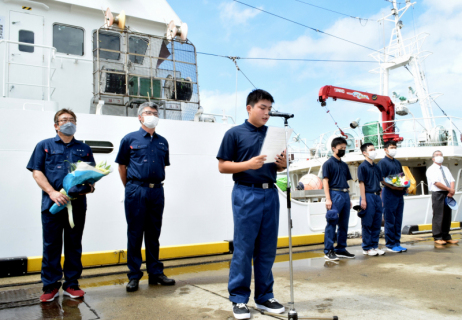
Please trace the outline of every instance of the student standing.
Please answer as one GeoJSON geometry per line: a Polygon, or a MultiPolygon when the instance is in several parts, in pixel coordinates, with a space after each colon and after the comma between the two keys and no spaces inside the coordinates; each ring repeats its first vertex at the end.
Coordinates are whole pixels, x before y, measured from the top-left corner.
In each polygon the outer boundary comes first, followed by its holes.
{"type": "Polygon", "coordinates": [[[272,268],[276,255],[279,219],[279,201],[278,194],[275,184],[277,171],[283,171],[286,167],[286,158],[284,153],[273,162],[264,164],[267,156],[259,155],[268,127],[264,125],[267,123],[274,99],[269,93],[263,90],[258,89],[251,92],[247,98],[247,110],[249,117],[242,125],[236,126],[227,131],[224,137],[217,156],[220,173],[233,174],[233,179],[235,183],[232,193],[232,202],[234,225],[234,236],[233,240],[234,250],[230,269],[228,289],[229,293],[229,298],[233,305],[233,314],[236,319],[250,319],[250,312],[247,305],[251,292],[250,288],[253,258],[255,285],[255,300],[257,308],[274,313],[283,313],[285,309],[274,297],[272,268]]]}
{"type": "MultiPolygon", "coordinates": [[[[406,252],[407,248],[401,246],[400,243],[404,205],[404,200],[405,188],[395,187],[386,183],[383,178],[382,184],[384,185],[382,192],[382,196],[383,210],[385,222],[385,236],[387,251],[395,253],[406,252]]],[[[394,141],[387,141],[384,145],[385,156],[378,164],[384,178],[390,175],[396,175],[403,172],[402,166],[400,162],[394,158],[397,152],[397,143],[394,141]]]]}
{"type": "Polygon", "coordinates": [[[377,155],[374,145],[371,143],[366,143],[361,146],[362,153],[366,159],[366,161],[362,162],[358,168],[358,177],[361,197],[360,198],[360,206],[365,211],[361,220],[362,228],[362,242],[363,254],[371,256],[382,255],[386,253],[378,247],[382,218],[382,201],[380,197],[380,183],[383,177],[379,167],[373,162],[377,155]]]}
{"type": "Polygon", "coordinates": [[[338,212],[339,218],[336,222],[329,220],[325,229],[325,259],[330,260],[338,260],[338,257],[347,258],[355,258],[355,255],[350,253],[346,250],[347,244],[348,222],[352,205],[350,200],[348,180],[352,180],[352,178],[347,164],[341,160],[345,153],[347,142],[343,137],[338,137],[332,140],[331,145],[333,156],[323,164],[322,168],[323,176],[323,185],[326,198],[326,207],[329,212],[334,207],[338,212]],[[337,245],[334,250],[335,232],[338,225],[337,241],[337,245]]]}
{"type": "Polygon", "coordinates": [[[432,228],[432,233],[436,244],[444,244],[449,243],[454,244],[458,243],[458,240],[453,240],[449,233],[451,224],[451,218],[452,211],[446,202],[447,197],[452,198],[455,193],[455,181],[451,173],[447,167],[442,165],[444,158],[441,151],[438,150],[433,153],[432,159],[434,163],[428,168],[426,173],[429,190],[432,194],[432,207],[433,211],[432,228]]]}

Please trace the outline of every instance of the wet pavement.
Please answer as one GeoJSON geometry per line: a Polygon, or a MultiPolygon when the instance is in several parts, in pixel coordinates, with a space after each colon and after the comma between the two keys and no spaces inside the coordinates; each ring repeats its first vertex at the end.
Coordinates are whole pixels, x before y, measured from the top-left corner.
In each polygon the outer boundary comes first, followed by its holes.
{"type": "MultiPolygon", "coordinates": [[[[363,256],[358,239],[349,240],[349,251],[357,255],[356,259],[343,259],[338,262],[326,262],[323,257],[322,246],[298,247],[294,257],[294,273],[295,305],[299,318],[330,319],[335,315],[342,319],[462,319],[462,246],[456,245],[435,246],[429,235],[407,237],[405,246],[409,251],[405,253],[389,253],[380,257],[363,256]]],[[[140,290],[127,294],[125,287],[127,280],[125,274],[103,274],[123,272],[125,267],[93,269],[80,283],[86,294],[84,300],[64,298],[49,303],[2,309],[0,300],[0,319],[193,319],[233,319],[227,289],[230,255],[197,259],[190,266],[172,265],[164,272],[177,280],[177,285],[172,287],[153,286],[148,284],[146,275],[140,283],[140,290]],[[201,259],[208,263],[196,265],[201,259]]],[[[276,298],[286,306],[290,298],[288,257],[285,250],[280,250],[273,269],[275,279],[274,292],[276,298]]],[[[26,277],[17,277],[1,282],[0,294],[12,290],[35,290],[40,284],[11,286],[25,281],[26,277]]],[[[280,319],[271,315],[264,315],[253,308],[255,304],[251,298],[250,305],[253,319],[280,319]]],[[[454,239],[461,239],[459,231],[452,234],[454,239]]],[[[287,312],[281,318],[288,319],[287,312]]]]}

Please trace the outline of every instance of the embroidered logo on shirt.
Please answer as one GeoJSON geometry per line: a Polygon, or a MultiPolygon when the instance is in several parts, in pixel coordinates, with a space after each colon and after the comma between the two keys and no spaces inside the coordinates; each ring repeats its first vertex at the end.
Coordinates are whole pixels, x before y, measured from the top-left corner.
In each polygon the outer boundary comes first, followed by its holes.
{"type": "Polygon", "coordinates": [[[131,149],[133,149],[133,146],[130,146],[131,149]]]}
{"type": "Polygon", "coordinates": [[[160,142],[159,143],[159,144],[164,145],[164,143],[160,142]]]}
{"type": "Polygon", "coordinates": [[[48,151],[49,150],[45,149],[45,152],[48,153],[48,151]]]}

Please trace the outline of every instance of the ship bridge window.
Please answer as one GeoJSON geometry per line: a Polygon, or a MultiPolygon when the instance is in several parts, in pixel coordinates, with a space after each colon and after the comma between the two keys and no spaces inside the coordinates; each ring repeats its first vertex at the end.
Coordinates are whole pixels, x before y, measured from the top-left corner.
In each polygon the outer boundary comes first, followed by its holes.
{"type": "MultiPolygon", "coordinates": [[[[19,30],[19,32],[18,41],[21,42],[27,43],[34,44],[34,32],[26,30],[19,30]]],[[[27,52],[31,53],[34,52],[34,47],[32,46],[22,45],[18,45],[18,50],[23,52],[27,52]]]]}
{"type": "Polygon", "coordinates": [[[111,142],[107,141],[86,140],[81,141],[84,143],[85,143],[91,147],[93,153],[110,153],[113,151],[114,147],[114,146],[111,142]]]}
{"type": "Polygon", "coordinates": [[[70,26],[59,24],[53,24],[53,47],[55,47],[59,53],[69,54],[83,56],[84,54],[84,31],[82,28],[70,26]]]}
{"type": "MultiPolygon", "coordinates": [[[[120,38],[117,34],[103,32],[99,32],[99,45],[100,49],[104,49],[111,50],[120,51],[120,38]]],[[[100,59],[116,60],[120,60],[120,52],[112,52],[100,50],[100,59]]],[[[98,33],[94,32],[93,37],[93,41],[94,57],[97,57],[97,52],[95,49],[97,48],[96,43],[97,45],[97,34],[98,33]]]]}
{"type": "MultiPolygon", "coordinates": [[[[145,39],[138,37],[130,37],[129,40],[129,53],[134,53],[138,54],[145,55],[148,45],[148,41],[145,39]]],[[[143,64],[144,58],[144,56],[133,55],[129,55],[129,58],[131,62],[139,64],[143,64]]]]}

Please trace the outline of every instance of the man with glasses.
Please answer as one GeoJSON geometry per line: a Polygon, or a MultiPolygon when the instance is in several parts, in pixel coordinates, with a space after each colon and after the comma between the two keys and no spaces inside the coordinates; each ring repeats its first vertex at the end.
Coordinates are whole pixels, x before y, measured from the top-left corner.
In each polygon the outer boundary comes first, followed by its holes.
{"type": "MultiPolygon", "coordinates": [[[[41,302],[49,302],[54,300],[59,294],[63,272],[65,280],[63,287],[63,294],[75,298],[83,298],[84,292],[79,288],[78,281],[82,272],[82,265],[81,261],[82,247],[81,243],[86,215],[86,195],[82,194],[72,201],[74,225],[72,229],[69,224],[67,208],[56,214],[51,214],[49,210],[55,202],[59,206],[66,205],[70,199],[59,192],[63,186],[63,180],[69,171],[70,164],[80,161],[94,163],[94,159],[90,146],[75,139],[76,125],[77,118],[73,111],[65,108],[57,112],[54,117],[54,127],[57,134],[56,137],[44,140],[37,144],[26,168],[33,172],[33,177],[42,190],[41,215],[43,235],[43,252],[41,278],[43,285],[43,294],[40,298],[41,302]],[[64,271],[61,267],[61,256],[63,245],[63,231],[64,233],[64,271]]],[[[90,193],[95,190],[92,185],[90,193]]]]}
{"type": "Polygon", "coordinates": [[[448,167],[441,165],[444,161],[443,153],[439,150],[433,151],[432,159],[434,163],[427,169],[426,174],[429,190],[432,194],[432,206],[433,212],[432,227],[432,231],[435,243],[439,245],[452,244],[457,244],[459,240],[453,240],[449,233],[450,231],[452,216],[452,209],[449,207],[447,198],[452,199],[455,194],[455,181],[448,167]]]}
{"type": "Polygon", "coordinates": [[[159,260],[159,239],[161,231],[164,202],[164,191],[162,182],[165,178],[165,166],[170,166],[168,141],[154,131],[159,121],[158,114],[158,106],[151,102],[146,102],[140,105],[138,112],[138,118],[142,127],[137,131],[128,134],[122,139],[116,161],[119,165],[119,173],[125,189],[125,211],[127,223],[128,248],[127,257],[127,264],[130,270],[128,274],[129,282],[125,288],[129,293],[138,290],[139,281],[144,274],[140,269],[142,262],[141,249],[144,235],[146,251],[146,266],[149,277],[149,284],[174,285],[176,280],[167,278],[163,272],[163,264],[159,260]]]}

